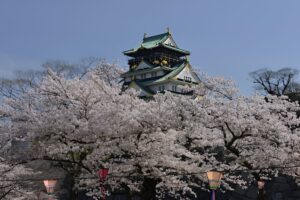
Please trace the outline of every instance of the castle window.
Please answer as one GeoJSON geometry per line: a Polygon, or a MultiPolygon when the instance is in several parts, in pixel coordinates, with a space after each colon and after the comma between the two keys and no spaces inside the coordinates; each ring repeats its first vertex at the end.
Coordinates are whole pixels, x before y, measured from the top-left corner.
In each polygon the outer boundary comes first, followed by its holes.
{"type": "Polygon", "coordinates": [[[156,77],[157,76],[157,72],[152,72],[151,75],[151,77],[156,77]]]}
{"type": "Polygon", "coordinates": [[[191,77],[184,76],[184,80],[188,82],[191,82],[191,77]]]}
{"type": "Polygon", "coordinates": [[[177,86],[176,85],[172,85],[172,91],[176,92],[177,88],[177,86]]]}
{"type": "Polygon", "coordinates": [[[165,90],[165,86],[164,85],[160,85],[159,88],[160,93],[161,92],[165,90]]]}
{"type": "Polygon", "coordinates": [[[141,79],[145,79],[146,78],[146,74],[141,74],[141,79]]]}

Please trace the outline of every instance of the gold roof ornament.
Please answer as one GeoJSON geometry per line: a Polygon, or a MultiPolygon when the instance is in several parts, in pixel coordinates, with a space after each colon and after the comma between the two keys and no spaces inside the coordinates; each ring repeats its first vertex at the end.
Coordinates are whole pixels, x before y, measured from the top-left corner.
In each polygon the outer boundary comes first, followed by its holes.
{"type": "Polygon", "coordinates": [[[162,64],[165,65],[169,64],[168,63],[167,60],[162,60],[162,64]]]}
{"type": "Polygon", "coordinates": [[[159,64],[159,61],[158,60],[154,60],[153,64],[154,63],[155,64],[159,64]]]}

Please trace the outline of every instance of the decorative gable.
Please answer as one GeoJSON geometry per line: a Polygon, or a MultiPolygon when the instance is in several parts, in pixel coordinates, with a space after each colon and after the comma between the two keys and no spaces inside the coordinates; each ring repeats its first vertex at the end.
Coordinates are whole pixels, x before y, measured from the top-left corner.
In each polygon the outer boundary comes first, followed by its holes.
{"type": "Polygon", "coordinates": [[[163,43],[163,44],[174,47],[178,47],[177,46],[175,42],[171,36],[169,36],[163,43]]]}
{"type": "Polygon", "coordinates": [[[141,61],[137,67],[136,66],[135,70],[139,70],[144,69],[153,68],[153,66],[149,63],[145,61],[141,61]]]}
{"type": "Polygon", "coordinates": [[[192,71],[190,65],[188,64],[176,77],[178,79],[184,80],[189,82],[193,82],[197,83],[201,81],[199,79],[195,72],[192,71]]]}

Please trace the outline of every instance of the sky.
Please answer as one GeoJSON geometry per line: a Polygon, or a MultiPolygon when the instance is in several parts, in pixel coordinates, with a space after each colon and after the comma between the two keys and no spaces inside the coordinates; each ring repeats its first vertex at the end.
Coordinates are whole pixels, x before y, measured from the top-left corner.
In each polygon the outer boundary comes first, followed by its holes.
{"type": "Polygon", "coordinates": [[[51,60],[63,60],[69,62],[77,62],[84,57],[95,56],[104,58],[110,62],[116,62],[122,66],[127,66],[127,58],[122,52],[137,46],[141,43],[144,33],[151,35],[162,33],[169,27],[174,39],[180,48],[191,51],[190,61],[193,67],[211,76],[221,76],[235,80],[243,94],[251,94],[254,90],[248,73],[261,68],[269,68],[275,70],[285,67],[300,69],[300,28],[299,24],[300,16],[300,0],[171,0],[87,0],[0,0],[0,77],[12,77],[15,70],[40,69],[43,62],[51,60]]]}

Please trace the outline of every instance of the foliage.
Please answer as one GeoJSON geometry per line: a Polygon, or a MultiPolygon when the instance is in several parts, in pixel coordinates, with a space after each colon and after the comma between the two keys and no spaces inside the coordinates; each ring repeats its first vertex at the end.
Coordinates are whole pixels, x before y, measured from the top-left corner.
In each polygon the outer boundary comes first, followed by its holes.
{"type": "Polygon", "coordinates": [[[18,98],[7,98],[2,109],[11,124],[10,134],[18,136],[34,142],[39,151],[34,153],[31,157],[55,161],[73,177],[74,191],[81,189],[88,190],[90,195],[99,196],[99,180],[95,178],[97,171],[103,167],[109,167],[110,175],[107,183],[113,191],[122,189],[131,193],[141,193],[144,199],[150,199],[156,196],[162,198],[167,195],[177,199],[188,199],[197,195],[196,189],[207,189],[206,171],[213,170],[223,171],[225,175],[222,188],[231,190],[237,187],[246,187],[248,183],[254,179],[258,180],[262,176],[273,176],[280,172],[295,175],[293,171],[277,166],[297,165],[299,161],[299,146],[300,132],[297,126],[300,122],[295,113],[299,109],[299,105],[288,101],[286,97],[269,96],[267,102],[263,96],[255,95],[248,98],[240,95],[232,82],[220,77],[202,79],[203,83],[199,85],[196,91],[205,91],[206,95],[200,100],[195,99],[188,96],[178,95],[169,92],[155,95],[153,100],[145,100],[138,98],[137,92],[131,90],[121,93],[118,81],[120,71],[116,65],[102,64],[89,71],[83,76],[67,77],[50,69],[40,83],[18,98]],[[78,179],[91,176],[91,179],[78,179]]]}
{"type": "Polygon", "coordinates": [[[300,90],[299,83],[296,82],[296,78],[299,73],[299,70],[290,68],[283,68],[276,71],[275,71],[267,69],[262,69],[254,71],[249,74],[252,79],[254,84],[255,84],[257,90],[263,91],[267,94],[280,96],[282,95],[286,95],[289,93],[295,92],[299,92],[300,90]]]}

